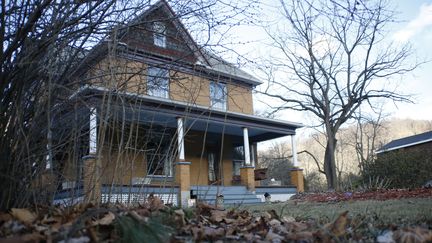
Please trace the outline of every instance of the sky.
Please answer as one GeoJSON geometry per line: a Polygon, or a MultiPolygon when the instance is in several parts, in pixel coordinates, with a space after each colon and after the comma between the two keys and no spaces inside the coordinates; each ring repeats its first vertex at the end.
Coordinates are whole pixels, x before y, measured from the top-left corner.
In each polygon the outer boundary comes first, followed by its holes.
{"type": "MultiPolygon", "coordinates": [[[[390,1],[398,13],[398,22],[388,27],[389,31],[388,40],[399,44],[408,43],[412,46],[414,53],[413,57],[410,61],[421,60],[432,60],[432,0],[426,1],[414,0],[402,0],[398,1],[390,1]]],[[[404,93],[413,95],[414,104],[408,103],[397,103],[387,102],[384,107],[384,112],[391,117],[430,120],[432,120],[432,61],[422,65],[411,73],[403,77],[398,83],[398,90],[404,93]]],[[[268,42],[265,31],[262,27],[248,26],[241,26],[235,30],[234,38],[237,38],[241,44],[237,45],[237,50],[245,56],[253,60],[258,59],[268,51],[268,47],[264,43],[268,42]]],[[[280,10],[275,6],[279,1],[269,1],[263,1],[265,4],[261,13],[264,20],[275,21],[271,18],[276,16],[280,10]]],[[[303,121],[311,119],[307,114],[289,111],[278,114],[280,119],[306,123],[303,121]]],[[[254,103],[255,110],[265,110],[266,106],[260,101],[269,102],[261,96],[255,96],[254,103]]],[[[254,70],[246,65],[245,69],[261,78],[254,70]]]]}
{"type": "MultiPolygon", "coordinates": [[[[416,55],[420,58],[432,60],[432,1],[413,1],[405,0],[399,2],[397,8],[400,12],[401,19],[405,21],[395,26],[395,30],[392,37],[395,41],[404,42],[409,42],[416,51],[416,55]]],[[[424,64],[410,75],[404,81],[401,89],[407,92],[415,95],[415,104],[399,104],[398,107],[390,106],[387,107],[388,111],[394,114],[393,116],[402,118],[423,119],[432,120],[432,62],[424,64]]]]}

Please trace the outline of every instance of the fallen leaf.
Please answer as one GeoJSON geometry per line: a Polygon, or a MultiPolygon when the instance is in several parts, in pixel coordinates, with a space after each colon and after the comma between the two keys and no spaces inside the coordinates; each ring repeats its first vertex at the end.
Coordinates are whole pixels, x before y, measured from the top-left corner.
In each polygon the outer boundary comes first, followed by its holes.
{"type": "Polygon", "coordinates": [[[305,223],[299,222],[287,222],[283,224],[287,230],[287,231],[292,232],[298,232],[306,230],[308,227],[305,223]]]}
{"type": "Polygon", "coordinates": [[[0,222],[4,222],[8,221],[12,219],[12,216],[8,213],[0,213],[0,222]]]}
{"type": "Polygon", "coordinates": [[[295,222],[295,218],[290,216],[283,216],[281,221],[285,223],[294,222],[295,222]]]}
{"type": "Polygon", "coordinates": [[[207,239],[212,240],[217,239],[224,236],[225,234],[225,230],[222,228],[214,228],[206,226],[204,228],[204,235],[207,239]]]}
{"type": "Polygon", "coordinates": [[[43,241],[45,238],[41,234],[37,233],[33,233],[29,234],[25,234],[21,236],[16,236],[9,238],[0,238],[0,243],[35,243],[43,241]]]}
{"type": "Polygon", "coordinates": [[[268,224],[272,227],[277,227],[281,225],[281,222],[280,221],[276,219],[273,219],[269,221],[268,224]]]}
{"type": "Polygon", "coordinates": [[[102,225],[109,225],[114,221],[115,217],[115,216],[112,212],[108,212],[104,217],[100,219],[93,222],[92,224],[93,226],[102,225]]]}
{"type": "Polygon", "coordinates": [[[293,241],[308,242],[313,242],[313,234],[312,232],[304,231],[303,232],[299,232],[295,233],[289,235],[288,239],[293,241]]]}
{"type": "Polygon", "coordinates": [[[410,228],[400,229],[394,232],[393,237],[396,242],[416,243],[431,242],[432,240],[432,231],[430,230],[419,227],[414,227],[416,228],[410,228]]]}
{"type": "Polygon", "coordinates": [[[333,223],[327,226],[327,228],[334,236],[339,237],[345,234],[346,232],[346,226],[348,221],[347,214],[348,216],[348,211],[346,211],[341,214],[338,217],[333,223]]]}
{"type": "Polygon", "coordinates": [[[179,209],[174,211],[175,215],[174,219],[177,225],[180,226],[184,226],[186,224],[185,215],[184,211],[181,209],[179,209]]]}
{"type": "Polygon", "coordinates": [[[283,239],[284,241],[284,237],[278,234],[274,233],[272,229],[270,229],[267,234],[265,238],[266,241],[275,242],[282,242],[283,239]]]}
{"type": "Polygon", "coordinates": [[[148,198],[149,207],[150,211],[157,211],[161,209],[165,208],[165,206],[163,202],[159,197],[153,195],[155,194],[151,193],[148,198]]]}
{"type": "Polygon", "coordinates": [[[210,220],[215,223],[219,223],[225,219],[227,214],[227,211],[216,210],[212,210],[211,213],[211,215],[210,220]]]}
{"type": "Polygon", "coordinates": [[[37,217],[34,213],[27,209],[23,208],[12,208],[11,211],[11,215],[18,220],[26,224],[30,224],[35,221],[37,217]]]}

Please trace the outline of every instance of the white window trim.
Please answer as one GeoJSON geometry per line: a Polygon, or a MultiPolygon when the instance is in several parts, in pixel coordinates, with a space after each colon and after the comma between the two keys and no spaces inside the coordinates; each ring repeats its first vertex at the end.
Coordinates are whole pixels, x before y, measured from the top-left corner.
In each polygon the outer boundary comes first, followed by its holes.
{"type": "Polygon", "coordinates": [[[161,47],[166,48],[166,27],[165,23],[161,22],[154,22],[153,25],[153,41],[154,45],[161,47]]]}
{"type": "Polygon", "coordinates": [[[225,83],[221,83],[213,81],[211,81],[210,84],[210,104],[212,108],[218,109],[226,111],[227,109],[227,87],[225,83]],[[213,97],[214,94],[212,94],[212,86],[213,88],[222,89],[222,91],[223,97],[221,98],[213,97]]]}
{"type": "Polygon", "coordinates": [[[151,96],[159,97],[168,99],[169,97],[169,90],[170,82],[169,71],[170,70],[156,67],[150,67],[148,68],[147,89],[147,93],[150,97],[151,96]],[[160,87],[160,84],[152,85],[149,83],[156,81],[154,80],[159,81],[162,83],[163,80],[165,87],[160,87]],[[164,76],[162,78],[162,75],[166,75],[164,76]],[[155,70],[156,71],[151,71],[151,70],[155,70]]]}

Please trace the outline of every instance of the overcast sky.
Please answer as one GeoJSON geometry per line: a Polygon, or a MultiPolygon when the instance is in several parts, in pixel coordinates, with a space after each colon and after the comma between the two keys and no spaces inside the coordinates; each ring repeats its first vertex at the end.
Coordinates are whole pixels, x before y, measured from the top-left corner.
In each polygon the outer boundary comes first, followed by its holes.
{"type": "MultiPolygon", "coordinates": [[[[401,0],[392,2],[399,13],[399,22],[389,27],[390,32],[389,39],[396,42],[405,43],[407,42],[411,44],[415,52],[414,58],[419,58],[419,60],[432,59],[432,1],[401,0]]],[[[393,117],[432,120],[432,62],[423,65],[412,73],[406,76],[400,82],[399,90],[405,93],[414,95],[415,104],[409,104],[399,103],[396,105],[392,103],[387,103],[384,110],[393,117]]],[[[261,43],[266,42],[265,31],[258,27],[254,27],[242,26],[235,30],[235,35],[241,41],[251,41],[251,43],[240,45],[236,48],[244,55],[252,59],[258,59],[262,56],[266,55],[269,48],[261,43]]],[[[279,9],[275,6],[280,1],[273,1],[267,0],[264,8],[262,12],[262,19],[271,19],[278,15],[279,9]]],[[[304,114],[286,112],[279,116],[280,119],[302,122],[309,118],[304,114]]],[[[263,104],[256,100],[263,99],[256,95],[254,105],[256,109],[261,110],[265,108],[263,104]]],[[[254,72],[250,68],[249,72],[254,72]]]]}

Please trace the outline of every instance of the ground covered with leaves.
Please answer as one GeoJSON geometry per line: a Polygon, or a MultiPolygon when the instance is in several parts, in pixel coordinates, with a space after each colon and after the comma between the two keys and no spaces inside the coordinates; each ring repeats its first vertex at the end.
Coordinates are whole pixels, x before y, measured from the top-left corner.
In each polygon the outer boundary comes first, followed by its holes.
{"type": "Polygon", "coordinates": [[[185,209],[166,207],[158,197],[149,197],[146,204],[129,207],[122,205],[103,205],[99,207],[89,204],[82,204],[71,207],[40,207],[31,209],[21,208],[12,209],[8,212],[0,213],[0,242],[130,242],[184,242],[203,241],[212,242],[216,241],[231,242],[366,242],[432,242],[432,198],[417,198],[382,201],[335,202],[319,203],[295,200],[281,203],[221,209],[207,204],[199,204],[193,208],[185,209]],[[394,211],[394,207],[405,208],[410,212],[410,208],[420,208],[424,217],[410,218],[406,221],[398,221],[393,219],[381,220],[387,211],[378,208],[393,205],[389,210],[394,211]]]}
{"type": "Polygon", "coordinates": [[[349,192],[332,192],[312,193],[308,193],[298,194],[291,198],[293,200],[303,201],[318,202],[333,202],[355,200],[387,200],[391,199],[412,198],[421,198],[432,197],[432,188],[417,188],[413,189],[383,189],[367,191],[349,192]]]}

